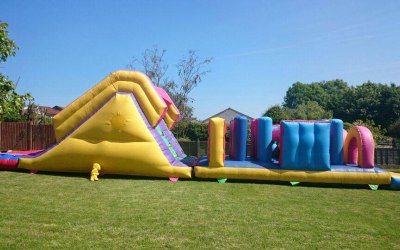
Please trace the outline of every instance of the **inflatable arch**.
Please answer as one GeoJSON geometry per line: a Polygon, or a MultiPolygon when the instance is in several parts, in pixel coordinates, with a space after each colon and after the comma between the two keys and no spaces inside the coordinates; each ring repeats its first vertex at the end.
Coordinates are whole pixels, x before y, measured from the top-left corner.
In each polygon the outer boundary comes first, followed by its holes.
{"type": "Polygon", "coordinates": [[[344,145],[344,160],[346,164],[357,164],[363,168],[374,168],[374,142],[373,137],[369,129],[363,126],[355,126],[350,129],[347,135],[344,145]]]}

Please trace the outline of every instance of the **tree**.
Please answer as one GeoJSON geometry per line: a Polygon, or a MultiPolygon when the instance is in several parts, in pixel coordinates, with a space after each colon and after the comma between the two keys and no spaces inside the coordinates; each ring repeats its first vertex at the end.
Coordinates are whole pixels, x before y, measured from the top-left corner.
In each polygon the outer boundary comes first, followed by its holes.
{"type": "Polygon", "coordinates": [[[8,36],[8,32],[7,27],[8,29],[8,24],[0,21],[0,63],[2,62],[6,62],[7,58],[10,56],[14,56],[16,53],[16,51],[18,48],[13,40],[9,39],[8,36]]]}
{"type": "Polygon", "coordinates": [[[277,104],[278,105],[274,105],[268,108],[263,115],[263,116],[267,116],[271,118],[275,124],[279,123],[283,120],[287,120],[291,118],[292,117],[291,110],[287,108],[277,104]]]}
{"type": "Polygon", "coordinates": [[[292,110],[292,117],[295,119],[314,120],[327,119],[331,119],[332,117],[332,113],[331,111],[327,111],[320,105],[316,102],[315,101],[311,101],[304,104],[300,104],[297,108],[292,110]]]}
{"type": "Polygon", "coordinates": [[[380,125],[385,129],[388,129],[390,125],[394,123],[400,116],[400,87],[393,84],[390,85],[373,83],[369,81],[353,88],[344,95],[341,106],[342,106],[343,110],[342,116],[336,116],[339,118],[353,123],[356,120],[367,120],[374,121],[375,124],[380,125]]]}
{"type": "Polygon", "coordinates": [[[382,125],[382,127],[389,129],[391,125],[396,123],[396,121],[400,120],[400,86],[397,86],[393,83],[389,85],[380,85],[381,90],[380,93],[380,101],[378,105],[378,111],[376,119],[378,124],[382,125]]]}
{"type": "Polygon", "coordinates": [[[400,118],[396,120],[393,124],[389,126],[388,133],[389,135],[393,137],[400,138],[400,118]]]}
{"type": "Polygon", "coordinates": [[[203,68],[212,62],[212,58],[201,59],[197,56],[195,51],[189,50],[187,58],[181,59],[177,66],[179,78],[178,84],[166,86],[173,88],[168,88],[177,106],[182,113],[182,120],[190,121],[193,116],[193,108],[191,104],[193,103],[194,99],[189,97],[190,92],[201,82],[203,77],[210,71],[203,68]]]}
{"type": "Polygon", "coordinates": [[[298,107],[299,105],[309,103],[307,102],[314,101],[320,105],[325,108],[328,98],[327,94],[322,87],[321,84],[317,83],[305,84],[300,82],[296,82],[288,89],[284,98],[284,107],[294,109],[298,107]]]}
{"type": "Polygon", "coordinates": [[[295,108],[290,109],[279,105],[275,105],[270,108],[263,114],[272,118],[274,123],[278,123],[282,120],[294,119],[311,120],[328,119],[332,118],[332,111],[327,111],[315,101],[310,101],[299,105],[295,108]]]}
{"type": "Polygon", "coordinates": [[[197,121],[193,121],[189,122],[181,121],[175,127],[173,131],[173,133],[178,140],[183,141],[196,141],[198,140],[203,141],[207,141],[208,137],[208,124],[206,123],[202,123],[197,121]]]}
{"type": "MultiPolygon", "coordinates": [[[[327,98],[325,104],[323,107],[325,110],[332,111],[334,117],[339,118],[342,116],[343,110],[342,103],[344,96],[350,89],[350,88],[347,83],[340,79],[335,79],[337,80],[325,81],[318,83],[322,88],[326,94],[325,97],[327,98]]],[[[318,104],[322,105],[321,103],[318,104]]]]}
{"type": "MultiPolygon", "coordinates": [[[[15,83],[2,73],[0,73],[0,121],[17,121],[24,120],[22,113],[26,101],[33,101],[33,97],[28,93],[20,95],[16,91],[17,86],[15,83]]],[[[9,56],[14,56],[18,48],[13,40],[8,37],[8,29],[7,31],[8,24],[0,21],[0,63],[4,63],[9,56]]]]}
{"type": "Polygon", "coordinates": [[[190,137],[191,141],[194,141],[198,140],[203,141],[207,141],[208,137],[208,125],[207,123],[195,122],[189,122],[188,125],[188,132],[187,134],[189,139],[190,137]]]}
{"type": "Polygon", "coordinates": [[[136,64],[140,64],[141,68],[146,73],[156,86],[159,86],[165,89],[174,101],[181,114],[181,121],[191,121],[193,117],[193,109],[192,104],[194,99],[189,96],[191,92],[203,79],[203,77],[210,71],[205,69],[211,62],[213,58],[207,58],[203,59],[197,56],[196,51],[190,50],[185,58],[181,59],[176,66],[177,72],[175,79],[177,80],[167,77],[168,64],[165,62],[164,57],[166,53],[166,50],[159,50],[156,46],[152,49],[146,49],[142,56],[141,60],[134,58],[132,62],[127,66],[131,69],[135,69],[136,64]]]}
{"type": "Polygon", "coordinates": [[[168,69],[168,64],[164,61],[164,57],[166,52],[164,49],[160,51],[156,46],[152,49],[147,49],[142,53],[142,57],[140,61],[134,57],[132,62],[128,64],[129,69],[134,69],[135,65],[139,64],[143,67],[143,71],[152,81],[156,86],[162,86],[166,84],[167,79],[165,79],[166,73],[168,69]]]}
{"type": "Polygon", "coordinates": [[[389,138],[385,136],[386,131],[387,130],[383,128],[382,129],[380,125],[376,125],[374,122],[374,121],[369,120],[365,121],[359,120],[357,120],[352,123],[344,123],[344,127],[346,130],[350,130],[351,127],[356,126],[364,126],[368,128],[371,132],[374,138],[375,144],[379,141],[388,139],[389,138]]]}

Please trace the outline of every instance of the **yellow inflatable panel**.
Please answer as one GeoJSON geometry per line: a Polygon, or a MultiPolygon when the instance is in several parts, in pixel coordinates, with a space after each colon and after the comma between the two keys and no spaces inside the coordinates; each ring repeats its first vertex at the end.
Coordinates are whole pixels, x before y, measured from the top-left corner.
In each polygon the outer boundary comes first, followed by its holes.
{"type": "Polygon", "coordinates": [[[281,170],[263,169],[245,168],[223,167],[218,167],[218,168],[195,166],[195,176],[202,178],[228,178],[239,179],[262,180],[285,181],[310,182],[323,183],[332,183],[355,184],[391,184],[391,173],[387,172],[386,173],[358,172],[344,172],[322,171],[303,171],[281,170]]]}
{"type": "Polygon", "coordinates": [[[390,172],[391,176],[394,177],[399,178],[400,180],[400,173],[390,172]]]}
{"type": "Polygon", "coordinates": [[[95,111],[113,95],[118,92],[126,92],[133,93],[151,126],[155,127],[164,116],[167,111],[167,107],[165,103],[158,94],[149,78],[142,73],[134,71],[116,71],[101,81],[95,86],[69,105],[61,112],[55,116],[53,120],[57,143],[70,132],[74,128],[82,122],[86,118],[95,111]]]}
{"type": "Polygon", "coordinates": [[[226,129],[225,120],[221,118],[218,117],[209,119],[208,129],[209,131],[208,145],[209,145],[208,149],[209,165],[216,167],[223,167],[225,158],[225,137],[226,129]]]}
{"type": "MultiPolygon", "coordinates": [[[[191,168],[183,165],[173,166],[160,146],[160,142],[156,138],[150,123],[146,121],[145,111],[139,107],[134,96],[128,92],[136,87],[128,88],[124,82],[118,82],[119,86],[129,93],[116,93],[105,103],[100,104],[96,107],[92,103],[90,108],[79,109],[71,116],[75,116],[79,113],[81,118],[86,118],[82,124],[71,130],[69,134],[56,145],[35,158],[20,158],[19,168],[50,171],[73,172],[83,172],[90,173],[94,163],[100,164],[102,173],[163,177],[176,177],[191,178],[191,168]],[[98,110],[89,115],[89,110],[98,110]]],[[[62,118],[69,119],[62,114],[62,118]]]]}

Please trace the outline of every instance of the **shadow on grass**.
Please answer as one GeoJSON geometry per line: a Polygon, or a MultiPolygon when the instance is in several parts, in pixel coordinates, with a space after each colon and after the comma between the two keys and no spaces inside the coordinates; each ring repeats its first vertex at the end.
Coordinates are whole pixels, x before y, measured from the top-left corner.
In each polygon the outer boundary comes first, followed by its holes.
{"type": "MultiPolygon", "coordinates": [[[[164,180],[169,181],[169,177],[152,177],[140,176],[128,175],[106,174],[99,174],[99,179],[108,179],[135,180],[164,180]]],[[[85,173],[63,172],[56,172],[42,171],[38,171],[35,175],[56,176],[63,177],[78,178],[90,180],[90,173],[85,173]]],[[[7,171],[10,172],[19,172],[23,173],[30,174],[30,171],[22,169],[17,169],[19,170],[11,171],[7,171]]],[[[190,181],[193,179],[179,178],[179,181],[190,181]]]]}
{"type": "MultiPolygon", "coordinates": [[[[370,189],[367,184],[352,184],[330,183],[319,183],[305,182],[301,182],[298,184],[293,186],[293,188],[300,187],[311,187],[333,189],[331,188],[340,189],[370,189]]],[[[251,180],[231,179],[227,179],[226,183],[255,184],[275,185],[284,186],[292,186],[289,181],[280,181],[258,180],[251,180]]],[[[217,179],[194,178],[193,180],[200,182],[216,182],[217,184],[217,179]]],[[[389,183],[384,185],[379,185],[379,190],[400,191],[391,189],[389,183]]]]}
{"type": "MultiPolygon", "coordinates": [[[[299,187],[307,187],[344,189],[369,189],[368,184],[351,184],[329,183],[320,183],[302,182],[292,187],[294,188],[299,187]]],[[[101,179],[129,180],[154,180],[169,181],[168,177],[149,177],[143,176],[125,175],[107,174],[103,174],[98,177],[101,179]]],[[[255,184],[288,186],[292,186],[289,181],[280,181],[258,180],[227,179],[227,183],[255,184]]],[[[55,172],[41,171],[34,174],[42,175],[74,178],[85,179],[89,180],[90,174],[88,173],[55,172]]],[[[192,181],[193,182],[206,182],[208,183],[213,182],[218,183],[217,178],[211,178],[207,179],[203,178],[193,177],[192,179],[184,178],[179,178],[179,182],[183,181],[186,182],[192,181]]],[[[13,170],[0,170],[3,172],[16,172],[21,173],[30,174],[30,170],[20,169],[13,170]]],[[[390,188],[390,185],[379,185],[379,190],[400,191],[400,190],[394,190],[390,188]]]]}

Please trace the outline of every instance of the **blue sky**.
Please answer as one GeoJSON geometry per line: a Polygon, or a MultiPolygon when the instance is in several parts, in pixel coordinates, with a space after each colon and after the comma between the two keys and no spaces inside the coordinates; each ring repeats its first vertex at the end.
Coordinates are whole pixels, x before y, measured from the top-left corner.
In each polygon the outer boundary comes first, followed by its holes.
{"type": "Polygon", "coordinates": [[[400,1],[339,0],[331,1],[312,0],[306,1],[241,1],[205,0],[201,1],[167,0],[152,1],[58,0],[50,1],[28,0],[2,0],[0,4],[0,20],[9,23],[10,36],[20,48],[16,56],[1,65],[0,70],[14,80],[19,80],[18,91],[32,93],[38,104],[50,106],[66,106],[114,70],[125,69],[134,56],[139,57],[146,48],[156,47],[167,50],[166,59],[170,65],[168,74],[174,79],[176,73],[174,66],[192,48],[201,57],[214,57],[213,62],[208,66],[211,71],[191,94],[194,99],[195,116],[203,119],[230,107],[257,118],[271,105],[282,103],[286,91],[295,81],[308,82],[337,79],[343,79],[353,86],[369,81],[400,84],[400,1]]]}

